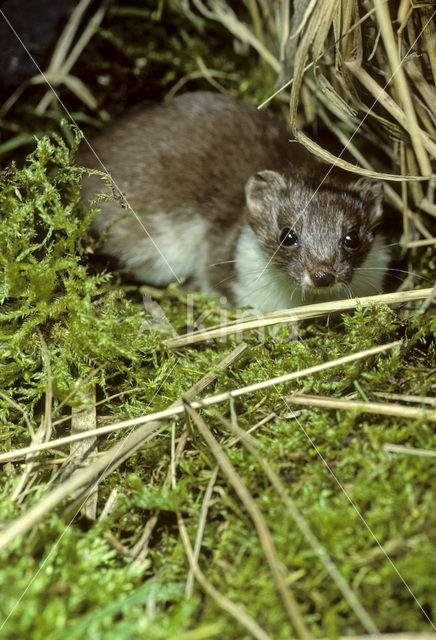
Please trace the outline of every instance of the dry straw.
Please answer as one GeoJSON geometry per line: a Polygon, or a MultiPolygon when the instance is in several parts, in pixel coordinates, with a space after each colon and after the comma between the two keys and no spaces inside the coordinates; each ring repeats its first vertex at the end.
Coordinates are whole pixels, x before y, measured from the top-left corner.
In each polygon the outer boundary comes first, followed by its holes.
{"type": "Polygon", "coordinates": [[[390,3],[385,0],[277,0],[270,2],[245,0],[252,24],[245,24],[225,0],[193,0],[193,4],[205,17],[219,21],[238,39],[254,48],[272,71],[279,74],[278,89],[264,104],[277,95],[290,103],[289,120],[294,137],[313,153],[327,162],[354,173],[384,180],[387,200],[403,217],[405,245],[410,247],[436,244],[432,228],[436,214],[435,194],[436,126],[435,106],[436,102],[435,7],[433,2],[410,2],[390,3]],[[347,152],[334,154],[302,131],[320,122],[327,126],[347,152]],[[401,189],[395,189],[391,183],[402,182],[401,189]]]}
{"type": "MultiPolygon", "coordinates": [[[[218,394],[199,401],[192,402],[191,407],[195,409],[205,408],[231,400],[261,390],[277,386],[279,384],[302,378],[335,367],[340,366],[390,350],[401,345],[401,341],[395,341],[325,362],[280,376],[218,394]]],[[[31,446],[0,454],[0,462],[18,459],[29,454],[34,454],[44,450],[52,449],[84,439],[97,437],[136,426],[159,422],[178,415],[185,411],[182,402],[172,404],[169,408],[137,418],[122,421],[115,424],[74,434],[46,442],[33,444],[31,446]]],[[[239,354],[238,347],[235,351],[239,354]]]]}
{"type": "MultiPolygon", "coordinates": [[[[100,25],[105,15],[109,0],[103,0],[91,19],[86,20],[85,13],[92,4],[89,0],[80,0],[75,8],[60,37],[53,53],[45,76],[52,84],[57,85],[63,83],[92,110],[98,111],[98,105],[98,101],[80,79],[72,75],[71,71],[77,60],[100,25]]],[[[56,104],[57,99],[49,86],[46,92],[36,108],[36,113],[40,114],[44,113],[50,104],[56,104]]],[[[108,120],[108,114],[104,111],[99,111],[101,119],[108,120]]]]}
{"type": "Polygon", "coordinates": [[[247,331],[264,328],[264,327],[295,323],[299,321],[352,310],[359,306],[364,307],[377,303],[389,305],[398,304],[428,299],[433,300],[435,289],[428,288],[414,291],[405,291],[380,295],[332,301],[309,305],[258,315],[248,315],[231,322],[192,332],[166,340],[162,343],[169,348],[178,348],[214,339],[223,339],[230,335],[238,336],[247,331]]]}

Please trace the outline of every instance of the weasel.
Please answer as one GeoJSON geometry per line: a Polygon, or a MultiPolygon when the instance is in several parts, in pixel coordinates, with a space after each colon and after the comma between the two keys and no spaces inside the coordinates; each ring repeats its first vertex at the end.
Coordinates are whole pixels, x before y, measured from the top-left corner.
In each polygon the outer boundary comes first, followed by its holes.
{"type": "MultiPolygon", "coordinates": [[[[254,106],[234,98],[211,92],[185,93],[165,103],[132,113],[112,125],[90,141],[94,151],[136,215],[121,207],[120,202],[112,199],[101,201],[101,213],[94,218],[92,230],[97,236],[105,232],[102,250],[127,269],[137,281],[159,286],[180,279],[189,279],[198,290],[213,295],[224,295],[234,306],[250,306],[260,311],[271,311],[325,300],[376,294],[380,291],[389,259],[388,253],[375,229],[381,220],[383,192],[381,183],[357,177],[320,162],[298,144],[290,141],[290,131],[284,119],[276,113],[257,110],[254,106]]],[[[83,191],[85,197],[90,200],[98,193],[111,191],[97,175],[84,177],[83,191]]],[[[78,154],[78,163],[93,168],[102,168],[93,153],[87,149],[78,154]]]]}

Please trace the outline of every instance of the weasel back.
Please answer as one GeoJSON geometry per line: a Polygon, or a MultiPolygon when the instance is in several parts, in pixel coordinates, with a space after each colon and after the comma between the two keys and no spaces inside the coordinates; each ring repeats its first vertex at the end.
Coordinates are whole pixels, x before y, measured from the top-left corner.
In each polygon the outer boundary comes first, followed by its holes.
{"type": "MultiPolygon", "coordinates": [[[[95,218],[93,230],[98,236],[124,213],[124,219],[108,230],[103,248],[104,252],[117,259],[120,265],[129,267],[134,277],[156,285],[165,284],[177,278],[195,277],[205,258],[204,251],[207,240],[213,237],[231,247],[244,220],[245,199],[244,186],[249,177],[263,169],[283,169],[285,164],[301,163],[306,153],[300,146],[289,142],[290,132],[284,119],[273,113],[257,110],[254,106],[233,98],[212,92],[198,92],[184,94],[162,104],[134,112],[114,123],[90,141],[93,149],[137,216],[122,210],[119,203],[112,200],[99,202],[102,213],[95,218]]],[[[89,176],[84,179],[83,192],[86,199],[92,199],[99,192],[111,192],[98,176],[89,176]]],[[[78,154],[78,162],[90,168],[102,168],[95,156],[87,147],[78,154]]]]}

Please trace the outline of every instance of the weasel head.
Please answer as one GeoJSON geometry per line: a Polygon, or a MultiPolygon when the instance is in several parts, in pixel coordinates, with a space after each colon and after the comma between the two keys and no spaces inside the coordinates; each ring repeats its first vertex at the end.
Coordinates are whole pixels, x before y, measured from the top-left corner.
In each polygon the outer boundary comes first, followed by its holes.
{"type": "MultiPolygon", "coordinates": [[[[339,298],[353,292],[352,282],[355,270],[365,263],[375,240],[375,230],[381,219],[382,211],[383,188],[380,182],[335,173],[330,175],[325,165],[316,166],[312,175],[306,173],[288,177],[274,171],[262,171],[251,177],[246,184],[247,220],[257,237],[260,245],[270,261],[289,279],[289,287],[303,289],[317,298],[339,298]]],[[[377,294],[373,285],[366,295],[377,294]]],[[[385,254],[380,264],[386,265],[385,254]]]]}

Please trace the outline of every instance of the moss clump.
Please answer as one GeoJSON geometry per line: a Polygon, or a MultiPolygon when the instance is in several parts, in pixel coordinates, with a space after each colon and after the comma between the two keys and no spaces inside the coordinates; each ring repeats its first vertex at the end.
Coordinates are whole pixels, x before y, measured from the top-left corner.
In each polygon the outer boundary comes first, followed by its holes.
{"type": "MultiPolygon", "coordinates": [[[[57,136],[41,138],[22,169],[9,168],[1,174],[0,205],[2,216],[0,222],[0,297],[2,305],[0,315],[0,335],[2,354],[0,369],[0,387],[11,392],[16,401],[25,400],[30,414],[47,387],[47,373],[43,367],[42,340],[47,344],[51,369],[55,402],[61,400],[82,379],[98,366],[105,365],[105,376],[111,373],[111,363],[125,359],[138,361],[152,334],[141,331],[143,312],[126,299],[122,291],[109,288],[109,275],[92,273],[86,259],[87,249],[90,245],[87,233],[95,211],[87,211],[80,203],[80,183],[83,170],[71,164],[80,139],[78,133],[71,149],[57,136]]],[[[3,403],[3,418],[12,406],[3,403]]]]}
{"type": "MultiPolygon", "coordinates": [[[[207,390],[207,395],[260,381],[380,344],[402,339],[401,348],[265,391],[238,398],[233,407],[244,430],[267,418],[267,422],[255,431],[261,455],[277,473],[302,514],[382,632],[427,630],[435,583],[429,560],[435,531],[434,474],[428,458],[407,455],[385,456],[385,444],[424,449],[434,449],[433,425],[423,417],[417,420],[304,408],[296,419],[285,396],[306,386],[308,392],[342,398],[357,392],[359,398],[376,399],[375,391],[431,396],[436,379],[435,316],[412,314],[377,305],[327,324],[322,320],[304,323],[297,332],[289,327],[244,335],[250,349],[207,390]],[[416,607],[397,570],[424,608],[416,607]],[[386,558],[376,541],[380,541],[396,568],[386,558]]],[[[206,343],[175,353],[160,349],[159,323],[145,317],[144,310],[104,275],[94,273],[87,264],[88,230],[94,213],[81,208],[79,196],[82,170],[72,164],[78,137],[71,148],[57,137],[41,139],[22,170],[10,169],[2,174],[0,258],[2,262],[0,334],[5,358],[0,368],[1,448],[10,449],[30,442],[24,417],[8,398],[25,410],[35,429],[45,411],[41,402],[50,382],[53,392],[52,413],[86,375],[105,404],[98,407],[98,424],[167,407],[236,346],[235,335],[227,341],[206,343]]],[[[0,628],[4,638],[28,637],[53,639],[84,637],[119,640],[145,636],[152,640],[213,638],[248,639],[250,635],[197,586],[192,600],[183,595],[189,565],[179,537],[177,514],[182,513],[192,544],[195,539],[202,503],[215,460],[194,426],[176,468],[177,485],[174,489],[165,481],[173,461],[171,429],[162,432],[101,483],[98,498],[98,514],[115,486],[122,492],[114,513],[102,523],[75,522],[58,507],[27,535],[19,537],[0,557],[0,628]],[[136,570],[131,570],[132,553],[152,515],[157,517],[146,561],[136,570]]],[[[271,637],[284,640],[296,635],[284,610],[253,523],[224,474],[218,474],[202,541],[199,564],[211,583],[263,625],[271,637]]],[[[205,418],[261,510],[306,623],[316,637],[361,634],[365,631],[259,466],[241,444],[228,448],[231,437],[215,414],[204,411],[205,418]]],[[[50,451],[39,458],[33,487],[29,482],[17,505],[9,499],[22,474],[20,463],[0,466],[0,522],[14,520],[49,491],[60,461],[50,451]]],[[[189,325],[184,304],[169,296],[161,300],[161,310],[172,326],[182,331],[189,325]]],[[[212,303],[195,296],[192,315],[211,323],[220,320],[212,303]]],[[[100,441],[100,451],[109,445],[118,435],[100,441]]],[[[227,419],[230,411],[227,404],[218,408],[227,419]]],[[[82,402],[79,393],[68,402],[82,402]]],[[[176,439],[185,425],[176,425],[176,439]]]]}

